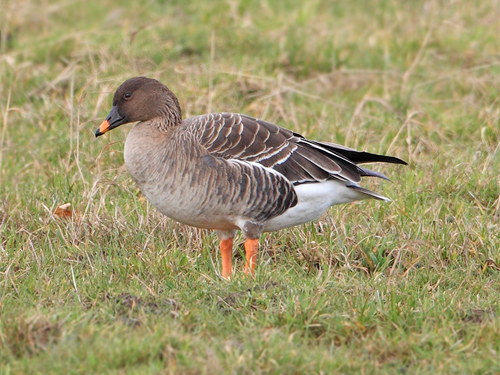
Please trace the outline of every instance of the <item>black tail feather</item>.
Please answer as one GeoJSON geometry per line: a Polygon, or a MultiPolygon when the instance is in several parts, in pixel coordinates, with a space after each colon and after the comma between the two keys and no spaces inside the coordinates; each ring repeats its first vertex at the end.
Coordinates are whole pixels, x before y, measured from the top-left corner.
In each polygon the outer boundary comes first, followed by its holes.
{"type": "Polygon", "coordinates": [[[381,162],[407,165],[406,162],[396,157],[376,154],[367,152],[354,150],[343,146],[328,142],[315,142],[327,149],[337,153],[343,156],[351,161],[356,164],[375,162],[381,162]]]}

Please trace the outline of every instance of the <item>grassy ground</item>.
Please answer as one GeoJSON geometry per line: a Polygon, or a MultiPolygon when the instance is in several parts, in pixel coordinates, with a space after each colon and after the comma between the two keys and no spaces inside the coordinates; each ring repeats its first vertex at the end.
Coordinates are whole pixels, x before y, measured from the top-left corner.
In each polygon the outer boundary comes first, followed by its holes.
{"type": "Polygon", "coordinates": [[[500,245],[499,6],[497,1],[270,1],[59,1],[1,1],[0,110],[0,374],[203,374],[460,373],[495,374],[500,372],[500,245]],[[211,111],[242,112],[283,125],[312,138],[332,141],[368,151],[395,155],[409,162],[409,166],[379,166],[395,183],[366,183],[391,198],[393,203],[365,202],[337,207],[318,222],[264,236],[256,279],[243,276],[241,246],[236,254],[237,275],[231,283],[216,277],[220,264],[215,234],[179,225],[158,215],[139,193],[123,167],[123,142],[130,127],[124,127],[96,140],[92,133],[110,108],[112,93],[123,80],[140,74],[163,80],[178,96],[186,117],[211,111]],[[71,203],[73,218],[55,217],[53,210],[62,204],[71,203]]]}

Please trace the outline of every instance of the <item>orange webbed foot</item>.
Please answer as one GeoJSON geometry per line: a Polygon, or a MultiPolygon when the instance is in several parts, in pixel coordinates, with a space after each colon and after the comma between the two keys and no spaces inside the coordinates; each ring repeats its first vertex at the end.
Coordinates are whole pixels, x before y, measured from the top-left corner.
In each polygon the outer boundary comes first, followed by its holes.
{"type": "Polygon", "coordinates": [[[222,262],[222,269],[221,273],[222,277],[226,279],[230,279],[232,274],[232,259],[233,239],[231,238],[227,239],[221,239],[220,243],[220,247],[222,262]]]}
{"type": "Polygon", "coordinates": [[[254,275],[255,273],[255,265],[257,260],[257,256],[259,247],[259,239],[247,239],[244,246],[245,246],[246,258],[245,269],[245,273],[254,275]]]}

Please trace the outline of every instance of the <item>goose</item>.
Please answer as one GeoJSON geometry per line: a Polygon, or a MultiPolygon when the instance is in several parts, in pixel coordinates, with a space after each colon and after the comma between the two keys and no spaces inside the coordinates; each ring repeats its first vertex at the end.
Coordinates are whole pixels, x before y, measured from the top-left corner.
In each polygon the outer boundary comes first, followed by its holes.
{"type": "Polygon", "coordinates": [[[364,168],[358,164],[373,162],[408,164],[399,158],[359,151],[329,142],[309,140],[297,133],[266,121],[237,113],[211,113],[183,119],[178,99],[170,89],[157,80],[144,77],[136,77],[127,80],[119,86],[114,94],[111,111],[95,132],[96,138],[123,124],[135,122],[126,139],[124,147],[124,160],[128,172],[148,201],[161,213],[174,220],[194,227],[215,230],[219,236],[222,265],[221,276],[226,279],[232,278],[232,262],[233,238],[239,229],[245,237],[245,274],[254,274],[261,234],[294,226],[318,219],[333,205],[371,198],[386,201],[390,199],[358,185],[362,177],[376,177],[389,180],[384,174],[364,168]]]}

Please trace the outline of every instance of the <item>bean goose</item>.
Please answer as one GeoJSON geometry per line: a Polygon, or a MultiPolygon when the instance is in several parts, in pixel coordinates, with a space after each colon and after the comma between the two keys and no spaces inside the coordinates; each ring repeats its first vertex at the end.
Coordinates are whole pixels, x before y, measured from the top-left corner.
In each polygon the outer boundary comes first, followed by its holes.
{"type": "Polygon", "coordinates": [[[182,120],[180,105],[175,95],[159,81],[143,77],[135,77],[124,82],[115,92],[111,111],[96,131],[96,137],[126,123],[137,122],[125,140],[124,157],[127,170],[150,203],[163,214],[179,222],[195,227],[216,230],[219,235],[223,278],[230,278],[232,274],[232,254],[233,240],[236,230],[241,230],[246,239],[244,246],[246,255],[245,273],[254,273],[261,232],[275,231],[317,219],[325,213],[330,206],[369,198],[390,201],[385,197],[357,185],[363,175],[388,179],[382,174],[362,167],[358,164],[369,162],[406,163],[398,158],[362,152],[332,143],[309,140],[299,134],[262,120],[235,113],[211,113],[182,120]]]}

